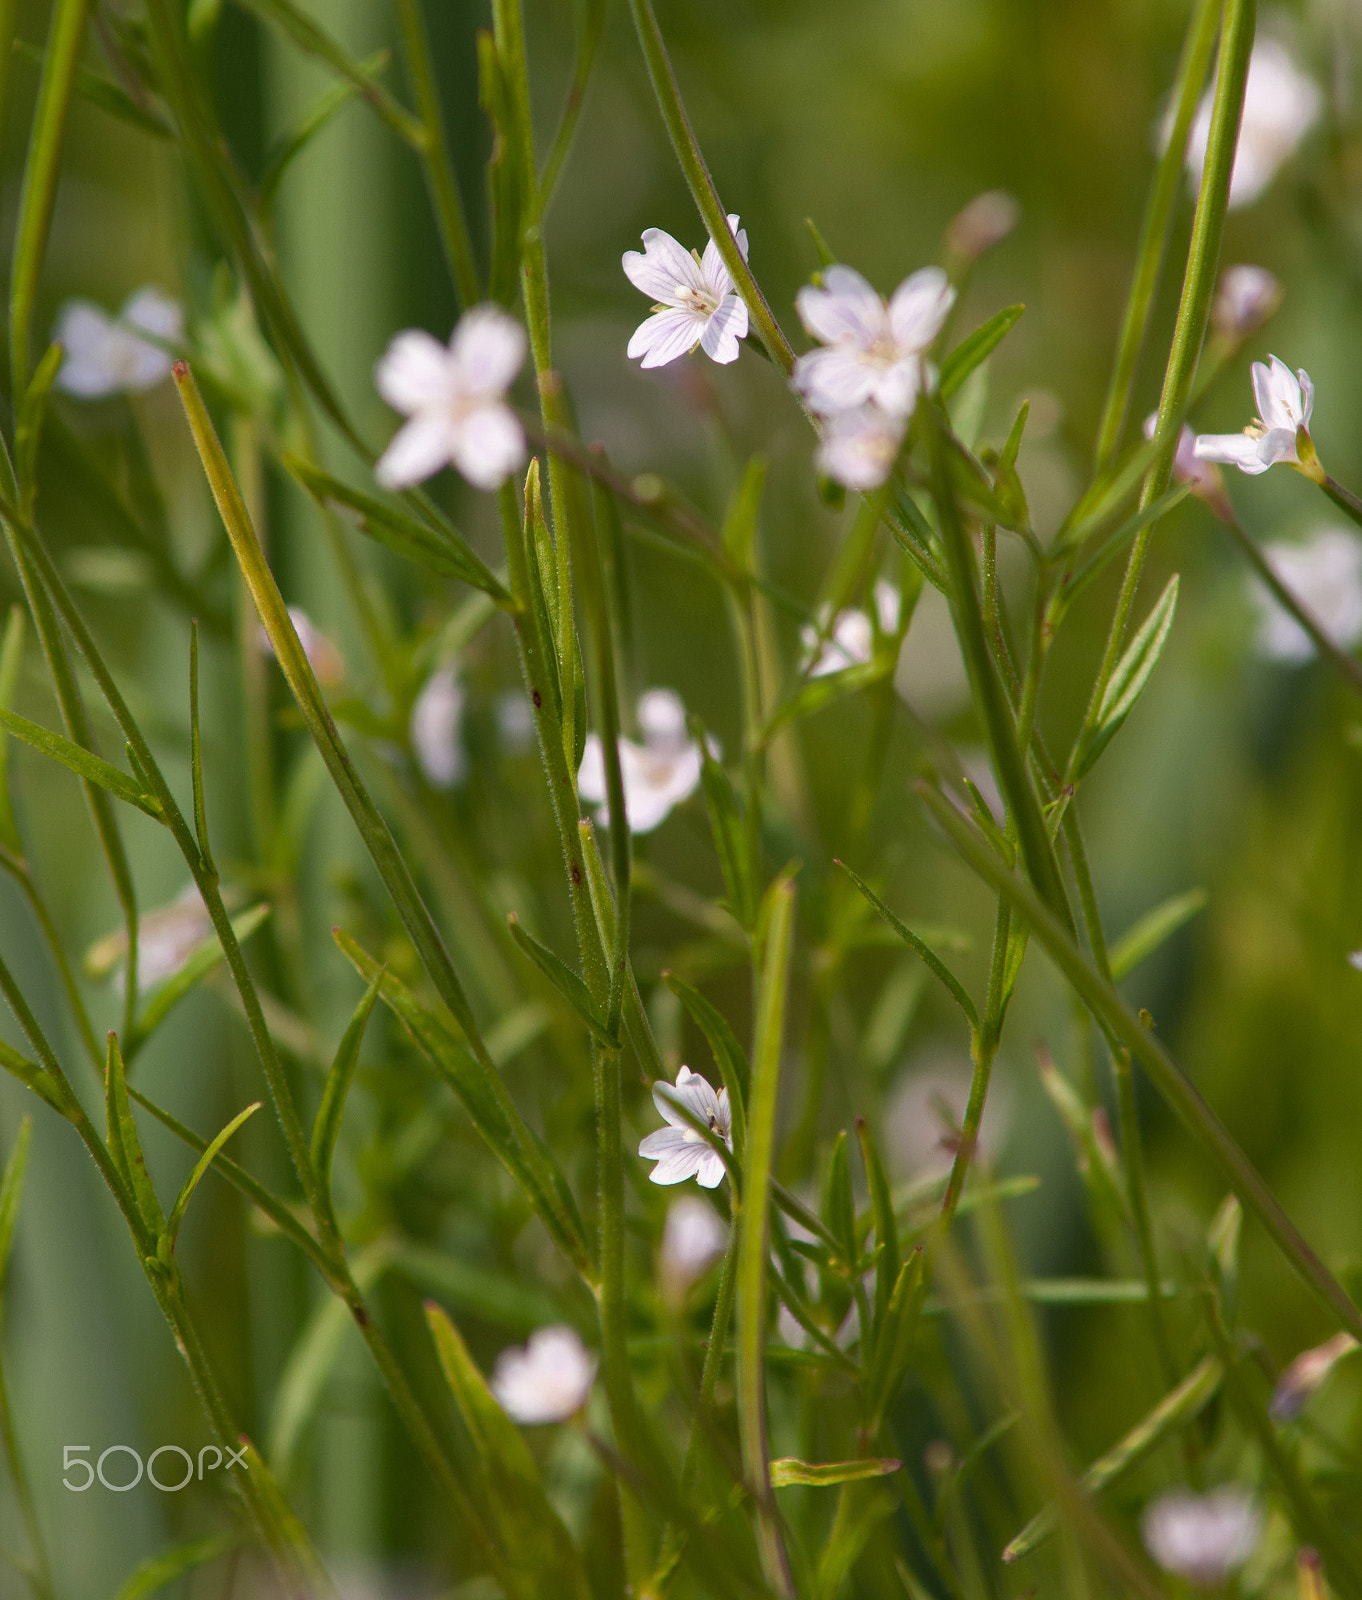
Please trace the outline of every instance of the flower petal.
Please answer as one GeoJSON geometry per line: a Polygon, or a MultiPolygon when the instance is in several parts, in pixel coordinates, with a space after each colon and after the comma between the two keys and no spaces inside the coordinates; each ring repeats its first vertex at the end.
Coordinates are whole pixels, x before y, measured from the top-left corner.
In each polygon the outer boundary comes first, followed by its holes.
{"type": "Polygon", "coordinates": [[[451,337],[449,363],[462,389],[468,394],[501,397],[510,386],[524,362],[527,351],[527,337],[522,326],[497,305],[476,306],[461,318],[451,337]]]}
{"type": "Polygon", "coordinates": [[[525,441],[522,427],[514,413],[503,403],[495,401],[480,406],[463,417],[452,431],[451,456],[458,470],[475,487],[487,491],[498,489],[522,463],[525,455],[525,441]]]}
{"type": "Polygon", "coordinates": [[[1221,462],[1235,466],[1249,475],[1257,475],[1267,470],[1269,463],[1262,459],[1259,438],[1242,432],[1228,435],[1199,435],[1196,439],[1194,449],[1197,460],[1221,462]]]}
{"type": "Polygon", "coordinates": [[[119,321],[126,327],[142,330],[168,342],[176,342],[182,338],[184,329],[184,312],[177,301],[155,286],[146,286],[129,297],[119,313],[119,321]]]}
{"type": "Polygon", "coordinates": [[[395,410],[410,415],[419,410],[443,403],[449,398],[451,390],[450,352],[425,330],[409,329],[396,335],[377,364],[374,375],[375,385],[381,397],[395,410]]]}
{"type": "Polygon", "coordinates": [[[1314,385],[1307,372],[1303,369],[1298,369],[1297,376],[1299,380],[1302,399],[1302,406],[1301,425],[1309,429],[1313,410],[1314,396],[1314,385]]]}
{"type": "Polygon", "coordinates": [[[740,352],[739,341],[748,335],[748,313],[745,303],[735,294],[729,294],[706,321],[700,343],[706,355],[719,364],[727,364],[737,360],[740,352]]]}
{"type": "Polygon", "coordinates": [[[1253,386],[1260,419],[1266,429],[1288,428],[1294,433],[1302,415],[1302,397],[1298,379],[1280,358],[1273,355],[1270,359],[1270,367],[1256,361],[1252,367],[1253,386]]]}
{"type": "Polygon", "coordinates": [[[926,267],[910,275],[896,290],[889,303],[889,318],[895,341],[901,350],[920,351],[930,346],[943,325],[956,297],[944,271],[938,267],[926,267]]]}
{"type": "Polygon", "coordinates": [[[694,1141],[685,1140],[683,1131],[672,1126],[668,1126],[647,1135],[639,1144],[639,1156],[651,1159],[659,1159],[683,1148],[689,1150],[695,1148],[694,1141]]]}
{"type": "Polygon", "coordinates": [[[85,301],[71,301],[62,307],[53,330],[53,340],[63,346],[65,356],[56,380],[57,388],[83,398],[98,398],[117,391],[118,381],[110,369],[109,344],[114,331],[112,321],[101,307],[85,301]]]}
{"type": "MultiPolygon", "coordinates": [[[[715,294],[721,297],[734,291],[733,279],[712,236],[707,243],[701,259],[701,270],[706,282],[715,294]]],[[[727,220],[730,229],[734,234],[741,256],[745,262],[748,257],[748,238],[745,230],[738,229],[739,215],[729,213],[727,220]]]]}
{"type": "Polygon", "coordinates": [[[601,804],[606,799],[606,781],[602,742],[598,734],[590,732],[585,741],[577,780],[579,796],[591,804],[601,804]]]}
{"type": "Polygon", "coordinates": [[[645,252],[629,251],[622,256],[623,271],[635,287],[655,301],[669,305],[674,304],[678,287],[704,288],[701,271],[695,260],[674,237],[660,229],[650,228],[642,233],[645,252]]]}
{"type": "Polygon", "coordinates": [[[804,286],[795,297],[798,313],[808,333],[826,344],[848,343],[867,347],[888,332],[888,317],[885,305],[873,287],[855,270],[842,265],[833,265],[823,270],[820,287],[804,286]]]}
{"type": "Polygon", "coordinates": [[[868,360],[857,346],[846,343],[805,353],[797,358],[792,377],[794,386],[816,412],[828,415],[860,407],[869,400],[881,372],[879,366],[868,360]]]}
{"type": "Polygon", "coordinates": [[[902,421],[890,418],[871,405],[844,412],[831,418],[816,457],[819,469],[848,488],[864,490],[876,487],[885,481],[897,455],[903,432],[902,421]]]}
{"type": "Polygon", "coordinates": [[[375,478],[382,487],[394,490],[408,488],[432,476],[446,465],[451,458],[453,446],[452,431],[447,419],[438,413],[428,411],[417,414],[398,431],[375,467],[375,478]]]}
{"type": "Polygon", "coordinates": [[[697,1173],[707,1152],[703,1146],[691,1145],[671,1151],[662,1157],[649,1175],[652,1182],[662,1185],[670,1185],[686,1181],[697,1173]]]}
{"type": "Polygon", "coordinates": [[[913,411],[924,385],[923,363],[919,355],[913,354],[884,369],[874,383],[870,398],[882,411],[895,418],[907,418],[913,411]]]}
{"type": "Polygon", "coordinates": [[[707,1149],[699,1161],[696,1176],[697,1182],[700,1186],[710,1189],[718,1187],[726,1175],[726,1167],[718,1153],[712,1149],[707,1149]]]}
{"type": "Polygon", "coordinates": [[[666,309],[650,316],[631,337],[626,353],[629,358],[642,358],[641,365],[644,369],[656,368],[684,356],[700,339],[703,333],[705,318],[691,309],[666,309]]]}
{"type": "Polygon", "coordinates": [[[656,1108],[668,1123],[695,1135],[695,1130],[677,1113],[676,1106],[683,1105],[694,1118],[705,1125],[719,1120],[719,1104],[714,1089],[704,1077],[683,1065],[679,1070],[675,1086],[658,1079],[653,1086],[653,1097],[656,1108]]]}

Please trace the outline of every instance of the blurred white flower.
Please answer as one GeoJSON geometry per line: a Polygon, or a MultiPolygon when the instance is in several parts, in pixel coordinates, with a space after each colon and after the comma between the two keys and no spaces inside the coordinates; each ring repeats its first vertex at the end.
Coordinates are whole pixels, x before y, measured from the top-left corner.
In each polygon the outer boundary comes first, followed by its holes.
{"type": "Polygon", "coordinates": [[[1146,1508],[1141,1525],[1144,1544],[1159,1566],[1184,1578],[1197,1587],[1212,1588],[1247,1561],[1261,1539],[1262,1515],[1252,1498],[1242,1490],[1227,1486],[1202,1496],[1179,1490],[1163,1495],[1146,1508]]]}
{"type": "Polygon", "coordinates": [[[52,338],[64,347],[64,359],[55,380],[57,388],[83,399],[103,398],[121,392],[140,392],[156,386],[169,375],[174,358],[162,346],[139,336],[139,332],[152,335],[155,340],[175,345],[183,338],[184,322],[182,307],[162,291],[150,285],[139,290],[127,300],[116,318],[89,301],[68,301],[59,311],[52,338]]]}
{"type": "Polygon", "coordinates": [[[469,482],[483,491],[498,488],[525,459],[525,441],[521,423],[505,401],[505,394],[524,362],[528,342],[522,326],[497,305],[476,306],[461,317],[446,347],[423,330],[406,330],[395,337],[375,368],[375,383],[384,401],[410,419],[396,434],[374,470],[379,483],[389,489],[404,489],[422,481],[452,463],[469,482]]]}
{"type": "MultiPolygon", "coordinates": [[[[318,684],[324,687],[334,686],[343,679],[345,672],[345,661],[336,645],[314,625],[306,612],[298,607],[289,606],[288,613],[318,684]]],[[[258,629],[257,642],[264,653],[274,655],[273,644],[262,624],[258,629]]]]}
{"type": "Polygon", "coordinates": [[[728,1228],[709,1203],[695,1196],[685,1195],[673,1202],[667,1211],[660,1253],[660,1274],[667,1293],[675,1298],[683,1297],[688,1290],[726,1250],[729,1236],[728,1228]]]}
{"type": "Polygon", "coordinates": [[[1016,227],[1021,215],[1020,203],[1010,194],[1000,189],[980,193],[958,213],[947,226],[945,240],[948,251],[971,263],[1002,240],[1016,227]]]}
{"type": "Polygon", "coordinates": [[[798,357],[791,382],[814,411],[831,416],[872,403],[891,418],[907,419],[930,378],[925,355],[939,332],[956,297],[943,271],[935,266],[921,269],[902,282],[888,303],[853,269],[838,264],[823,270],[820,286],[806,285],[797,293],[797,310],[807,331],[825,346],[798,357]]]}
{"type": "MultiPolygon", "coordinates": [[[[740,340],[748,334],[748,311],[712,238],[707,243],[703,256],[685,250],[670,234],[653,227],[643,232],[644,252],[628,251],[622,257],[623,270],[633,285],[655,301],[653,312],[635,331],[627,347],[628,358],[640,358],[644,369],[665,365],[699,347],[716,363],[725,364],[738,360],[740,340]]],[[[735,213],[726,217],[744,261],[748,254],[748,238],[735,213]]]]}
{"type": "Polygon", "coordinates": [[[821,628],[811,623],[801,626],[800,638],[806,658],[812,662],[806,673],[812,679],[870,662],[873,651],[873,631],[870,618],[860,609],[847,609],[839,612],[827,637],[820,642],[821,628]]]}
{"type": "MultiPolygon", "coordinates": [[[[699,783],[702,766],[701,747],[687,736],[684,704],[672,690],[656,689],[647,691],[639,701],[637,715],[644,743],[621,737],[618,745],[627,819],[632,833],[641,834],[655,830],[675,806],[689,797],[699,783]]],[[[609,821],[604,752],[599,736],[592,732],[586,740],[578,776],[579,793],[584,800],[600,807],[598,818],[603,824],[609,821]]]]}
{"type": "Polygon", "coordinates": [[[465,701],[465,692],[454,669],[447,667],[433,673],[421,690],[412,707],[409,728],[411,744],[418,763],[427,780],[436,788],[445,789],[455,786],[463,778],[466,762],[460,735],[465,701]]]}
{"type": "MultiPolygon", "coordinates": [[[[1262,553],[1278,578],[1340,649],[1350,650],[1362,641],[1362,541],[1346,527],[1323,528],[1303,543],[1281,543],[1265,546],[1262,553]]],[[[1294,663],[1309,661],[1315,655],[1315,646],[1298,622],[1280,606],[1265,585],[1255,578],[1250,583],[1250,597],[1260,617],[1255,646],[1270,659],[1294,663]]]]}
{"type": "Polygon", "coordinates": [[[904,420],[868,404],[851,410],[836,412],[828,418],[816,454],[816,464],[819,471],[849,489],[863,491],[877,488],[885,481],[897,457],[905,431],[904,420]]]}
{"type": "Polygon", "coordinates": [[[1255,361],[1251,370],[1258,417],[1240,433],[1225,435],[1198,435],[1195,440],[1196,459],[1232,464],[1248,475],[1258,475],[1280,461],[1299,466],[1297,435],[1299,429],[1309,430],[1315,389],[1307,373],[1301,368],[1295,374],[1276,355],[1270,357],[1270,366],[1255,361]]]}
{"type": "Polygon", "coordinates": [[[565,1421],[585,1405],[593,1385],[597,1363],[573,1329],[563,1324],[541,1328],[531,1335],[526,1346],[504,1349],[497,1358],[490,1384],[494,1396],[512,1419],[525,1425],[565,1421]]]}
{"type": "MultiPolygon", "coordinates": [[[[213,923],[196,886],[191,882],[172,902],[142,914],[138,923],[138,953],[137,994],[146,994],[180,971],[197,948],[214,935],[213,923]]],[[[122,993],[126,987],[127,934],[123,928],[94,944],[85,958],[85,968],[93,978],[103,978],[123,962],[114,982],[122,993]]]]}
{"type": "Polygon", "coordinates": [[[1346,1333],[1339,1333],[1320,1345],[1304,1351],[1293,1360],[1279,1378],[1271,1404],[1271,1414],[1277,1421],[1290,1421],[1298,1417],[1311,1397],[1320,1387],[1339,1360],[1358,1348],[1358,1341],[1346,1333]]]}
{"type": "Polygon", "coordinates": [[[507,749],[518,754],[528,749],[534,740],[534,719],[530,701],[522,690],[505,690],[498,697],[496,703],[496,717],[499,735],[507,749]]]}
{"type": "Polygon", "coordinates": [[[1238,342],[1253,334],[1274,314],[1281,302],[1283,293],[1280,283],[1268,269],[1250,264],[1228,266],[1221,276],[1211,314],[1213,326],[1222,336],[1238,342]]]}
{"type": "Polygon", "coordinates": [[[659,1079],[652,1084],[655,1108],[669,1125],[645,1137],[639,1145],[639,1155],[657,1162],[650,1176],[653,1182],[664,1185],[682,1182],[694,1175],[701,1187],[715,1188],[723,1181],[726,1169],[721,1156],[676,1108],[683,1105],[692,1117],[719,1135],[731,1149],[731,1112],[727,1088],[715,1091],[706,1079],[682,1065],[674,1087],[659,1079]]]}
{"type": "MultiPolygon", "coordinates": [[[[1244,104],[1228,200],[1231,209],[1249,205],[1259,198],[1317,120],[1323,107],[1323,97],[1316,83],[1299,69],[1282,44],[1265,38],[1254,44],[1245,89],[1244,104]]],[[[1209,90],[1201,101],[1189,132],[1186,162],[1194,187],[1200,182],[1208,145],[1212,115],[1213,93],[1209,90]]]]}

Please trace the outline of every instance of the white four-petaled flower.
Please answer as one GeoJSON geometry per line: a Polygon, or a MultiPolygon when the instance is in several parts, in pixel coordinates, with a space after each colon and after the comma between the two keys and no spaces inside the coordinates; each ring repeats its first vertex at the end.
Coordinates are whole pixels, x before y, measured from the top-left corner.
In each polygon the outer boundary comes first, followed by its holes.
{"type": "Polygon", "coordinates": [[[956,296],[943,271],[933,266],[919,270],[903,281],[887,303],[857,271],[842,265],[832,265],[823,271],[820,284],[801,287],[795,303],[806,330],[824,346],[797,358],[792,383],[814,411],[830,417],[871,404],[890,418],[907,419],[930,376],[925,356],[944,323],[956,296]]]}
{"type": "Polygon", "coordinates": [[[1251,1496],[1234,1487],[1225,1487],[1201,1496],[1180,1490],[1163,1495],[1147,1507],[1140,1527],[1146,1548],[1161,1567],[1184,1578],[1197,1587],[1212,1588],[1245,1563],[1258,1544],[1262,1530],[1262,1515],[1251,1496]]]}
{"type": "Polygon", "coordinates": [[[827,418],[815,457],[818,470],[846,488],[856,491],[866,491],[879,487],[889,475],[902,444],[906,425],[904,419],[890,414],[871,403],[851,410],[834,413],[827,418]]]}
{"type": "MultiPolygon", "coordinates": [[[[687,799],[699,783],[703,758],[699,746],[687,733],[685,707],[679,696],[669,689],[651,689],[640,698],[636,714],[644,743],[621,737],[618,746],[626,813],[631,833],[640,834],[655,830],[676,805],[687,799]]],[[[599,820],[609,822],[604,751],[599,735],[591,733],[586,740],[578,776],[578,790],[583,799],[600,807],[599,820]]]]}
{"type": "Polygon", "coordinates": [[[489,1387],[510,1418],[527,1425],[565,1421],[583,1408],[590,1394],[596,1371],[596,1360],[586,1349],[573,1329],[565,1325],[552,1325],[533,1332],[525,1346],[503,1350],[497,1359],[489,1387]]]}
{"type": "Polygon", "coordinates": [[[184,320],[181,305],[157,288],[148,285],[129,297],[115,318],[90,301],[74,300],[61,307],[52,337],[64,347],[64,358],[55,380],[57,388],[83,399],[103,398],[121,392],[140,392],[156,386],[169,375],[174,358],[162,345],[178,343],[183,336],[184,320]]]}
{"type": "Polygon", "coordinates": [[[434,787],[442,789],[452,788],[461,780],[465,769],[465,755],[460,736],[465,699],[465,692],[454,669],[446,666],[433,673],[422,688],[412,707],[409,729],[412,748],[423,774],[434,787]]]}
{"type": "MultiPolygon", "coordinates": [[[[661,229],[651,228],[642,233],[645,250],[625,252],[621,264],[631,283],[655,302],[653,312],[635,331],[627,347],[628,358],[640,358],[643,369],[666,365],[699,346],[715,363],[726,364],[738,360],[740,340],[748,334],[748,312],[715,242],[708,240],[703,256],[685,250],[675,238],[661,229]]],[[[726,217],[744,261],[748,254],[747,233],[738,227],[739,217],[735,213],[726,217]]]]}
{"type": "Polygon", "coordinates": [[[375,383],[384,401],[410,419],[400,428],[374,469],[378,482],[390,490],[412,487],[451,463],[475,488],[497,489],[525,459],[525,441],[522,426],[504,398],[524,361],[528,342],[522,326],[499,307],[491,304],[474,307],[458,321],[447,347],[423,330],[410,329],[396,335],[375,368],[375,383]]]}
{"type": "Polygon", "coordinates": [[[1313,408],[1314,386],[1303,368],[1294,373],[1275,355],[1270,357],[1270,366],[1256,361],[1252,366],[1252,380],[1259,416],[1239,434],[1197,436],[1194,451],[1197,459],[1232,464],[1248,475],[1258,475],[1280,461],[1300,466],[1297,444],[1298,429],[1308,432],[1313,408]]]}
{"type": "Polygon", "coordinates": [[[726,1169],[722,1158],[678,1107],[684,1107],[691,1117],[714,1132],[731,1148],[731,1110],[726,1087],[716,1092],[705,1078],[682,1065],[674,1086],[658,1079],[653,1085],[653,1098],[657,1111],[669,1125],[647,1136],[640,1142],[639,1155],[657,1162],[650,1176],[653,1182],[664,1185],[680,1183],[693,1176],[702,1187],[715,1188],[722,1182],[726,1169]]]}
{"type": "MultiPolygon", "coordinates": [[[[1351,650],[1362,640],[1362,541],[1347,527],[1325,527],[1302,543],[1276,543],[1263,547],[1263,555],[1280,581],[1340,649],[1351,650]]],[[[1291,663],[1307,662],[1315,655],[1315,645],[1293,616],[1283,609],[1265,585],[1256,578],[1251,581],[1250,594],[1259,617],[1256,647],[1270,659],[1291,663]]]]}
{"type": "MultiPolygon", "coordinates": [[[[1245,87],[1244,102],[1229,192],[1229,207],[1238,208],[1251,204],[1259,198],[1317,120],[1324,101],[1317,84],[1299,68],[1280,42],[1264,39],[1254,44],[1245,87]]],[[[1209,90],[1201,101],[1189,132],[1186,161],[1193,182],[1199,184],[1206,156],[1212,117],[1213,95],[1209,90]]]]}
{"type": "MultiPolygon", "coordinates": [[[[839,611],[828,630],[826,609],[820,613],[817,624],[805,624],[799,631],[807,662],[807,677],[815,678],[871,662],[874,646],[874,629],[870,617],[856,607],[839,611]]],[[[898,591],[883,578],[875,582],[873,594],[880,633],[892,636],[898,629],[901,599],[898,591]]]]}

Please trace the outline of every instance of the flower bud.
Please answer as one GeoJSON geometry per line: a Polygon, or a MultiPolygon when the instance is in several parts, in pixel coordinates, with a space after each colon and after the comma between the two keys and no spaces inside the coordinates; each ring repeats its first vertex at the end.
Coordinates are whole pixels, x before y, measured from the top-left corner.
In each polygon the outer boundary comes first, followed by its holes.
{"type": "Polygon", "coordinates": [[[1020,217],[1020,205],[1012,195],[1000,190],[983,192],[966,205],[947,225],[945,240],[949,253],[967,263],[972,263],[1007,236],[1016,226],[1020,217]]]}
{"type": "Polygon", "coordinates": [[[1318,1346],[1308,1349],[1296,1357],[1281,1375],[1271,1402],[1271,1414],[1277,1421],[1291,1421],[1298,1417],[1311,1397],[1323,1383],[1339,1360],[1357,1347],[1357,1341],[1348,1333],[1340,1333],[1318,1346]]]}
{"type": "MultiPolygon", "coordinates": [[[[1177,482],[1189,484],[1194,495],[1201,500],[1223,521],[1233,521],[1233,514],[1225,494],[1222,475],[1215,463],[1198,458],[1195,451],[1196,437],[1185,423],[1180,430],[1173,463],[1173,477],[1177,482]]],[[[1145,438],[1153,439],[1157,428],[1157,415],[1152,414],[1144,421],[1145,438]]]]}
{"type": "Polygon", "coordinates": [[[1221,277],[1211,314],[1213,328],[1221,337],[1238,345],[1260,329],[1278,309],[1283,297],[1282,287],[1272,273],[1256,265],[1235,265],[1226,269],[1221,277]]]}

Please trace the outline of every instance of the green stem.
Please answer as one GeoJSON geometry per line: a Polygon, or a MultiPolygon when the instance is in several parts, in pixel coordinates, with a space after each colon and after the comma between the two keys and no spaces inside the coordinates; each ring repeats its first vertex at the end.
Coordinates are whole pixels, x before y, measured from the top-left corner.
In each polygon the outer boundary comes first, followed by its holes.
{"type": "Polygon", "coordinates": [[[579,0],[579,9],[585,14],[579,24],[573,71],[560,119],[538,186],[535,209],[540,217],[545,213],[555,190],[575,135],[604,29],[607,13],[606,0],[579,0]]]}
{"type": "Polygon", "coordinates": [[[630,0],[630,9],[658,104],[682,172],[706,227],[748,309],[750,320],[773,362],[788,378],[794,366],[794,353],[740,250],[727,222],[727,215],[687,114],[651,0],[630,0]]]}
{"type": "MultiPolygon", "coordinates": [[[[1208,147],[1195,213],[1187,266],[1158,410],[1156,436],[1166,441],[1145,478],[1139,504],[1144,508],[1162,496],[1169,484],[1176,441],[1175,422],[1185,413],[1192,391],[1216,281],[1244,91],[1255,30],[1256,0],[1226,0],[1208,147]]],[[[1134,538],[1107,643],[1082,730],[1073,750],[1080,750],[1095,724],[1108,685],[1120,655],[1145,558],[1158,523],[1146,523],[1134,538]]]]}
{"type": "Polygon", "coordinates": [[[16,1439],[2,1363],[0,1363],[0,1437],[30,1549],[32,1562],[31,1587],[40,1600],[57,1600],[49,1560],[28,1477],[16,1439]]]}
{"type": "Polygon", "coordinates": [[[780,1600],[792,1600],[794,1588],[771,1490],[763,1367],[769,1223],[767,1206],[774,1167],[775,1125],[794,918],[795,885],[787,881],[774,887],[761,974],[743,1176],[743,1197],[738,1222],[738,1372],[739,1422],[744,1472],[757,1509],[759,1543],[766,1580],[780,1600]]]}
{"type": "Polygon", "coordinates": [[[57,189],[62,140],[85,30],[87,0],[59,0],[53,11],[21,188],[12,260],[9,317],[11,392],[15,405],[26,390],[31,372],[30,331],[38,278],[46,250],[57,189]]]}
{"type": "Polygon", "coordinates": [[[1221,0],[1199,0],[1188,25],[1172,99],[1174,111],[1167,144],[1161,156],[1149,194],[1136,253],[1136,267],[1122,321],[1114,367],[1097,437],[1096,466],[1099,473],[1109,466],[1117,453],[1128,415],[1132,391],[1170,241],[1172,219],[1181,184],[1188,133],[1206,75],[1220,22],[1221,0]]]}
{"type": "Polygon", "coordinates": [[[76,979],[50,912],[37,887],[27,862],[0,845],[0,868],[9,873],[19,885],[39,925],[45,943],[56,966],[83,1044],[97,1071],[102,1074],[104,1066],[104,1052],[98,1041],[76,979]]]}

